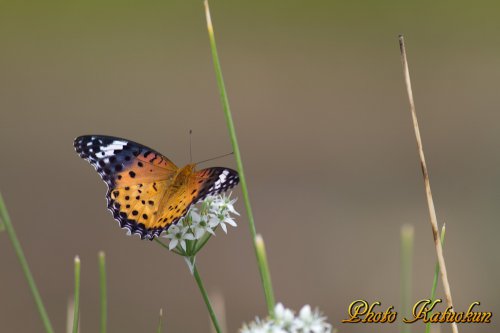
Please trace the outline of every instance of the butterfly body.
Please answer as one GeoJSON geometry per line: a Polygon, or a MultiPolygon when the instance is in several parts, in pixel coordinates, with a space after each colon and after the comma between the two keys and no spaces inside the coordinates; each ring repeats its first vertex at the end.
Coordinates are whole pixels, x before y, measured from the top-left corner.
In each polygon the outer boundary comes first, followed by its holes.
{"type": "Polygon", "coordinates": [[[237,172],[231,169],[219,167],[208,168],[197,171],[195,163],[179,168],[166,157],[152,149],[132,141],[116,137],[97,135],[86,135],[75,138],[74,145],[76,152],[93,166],[108,186],[107,199],[109,209],[122,228],[126,228],[132,233],[151,240],[162,233],[186,214],[192,204],[204,199],[206,196],[220,193],[233,187],[240,181],[237,172]]]}

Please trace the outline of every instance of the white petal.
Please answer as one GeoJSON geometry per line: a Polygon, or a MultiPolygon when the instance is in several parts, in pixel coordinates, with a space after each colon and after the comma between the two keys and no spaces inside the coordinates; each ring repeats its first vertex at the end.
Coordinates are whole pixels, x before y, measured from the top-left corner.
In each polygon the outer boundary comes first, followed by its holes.
{"type": "Polygon", "coordinates": [[[310,319],[312,318],[312,314],[310,305],[304,305],[300,311],[299,316],[299,317],[303,319],[310,319]]]}
{"type": "Polygon", "coordinates": [[[170,250],[174,249],[177,245],[178,244],[178,240],[177,238],[173,238],[173,240],[172,238],[169,244],[169,250],[170,250]]]}
{"type": "Polygon", "coordinates": [[[169,239],[171,239],[175,236],[173,234],[169,233],[165,234],[161,237],[163,237],[169,239]]]}
{"type": "Polygon", "coordinates": [[[220,224],[221,222],[217,217],[213,217],[209,220],[208,225],[213,228],[214,228],[220,224]]]}
{"type": "Polygon", "coordinates": [[[191,216],[193,222],[199,222],[201,220],[201,216],[195,211],[194,210],[190,212],[190,216],[191,216]]]}
{"type": "Polygon", "coordinates": [[[195,231],[195,237],[196,239],[200,239],[205,233],[205,230],[202,228],[196,228],[195,231]]]}
{"type": "Polygon", "coordinates": [[[171,226],[168,230],[168,234],[175,234],[179,232],[180,230],[178,226],[176,225],[171,226]]]}
{"type": "Polygon", "coordinates": [[[240,216],[240,213],[239,213],[235,210],[233,206],[230,206],[229,208],[229,212],[231,212],[233,214],[240,216]]]}
{"type": "Polygon", "coordinates": [[[237,226],[236,222],[232,219],[228,217],[229,218],[224,219],[224,222],[229,224],[234,227],[238,227],[237,226]]]}
{"type": "Polygon", "coordinates": [[[282,303],[278,303],[275,307],[275,315],[277,318],[281,318],[284,313],[285,309],[282,303]]]}

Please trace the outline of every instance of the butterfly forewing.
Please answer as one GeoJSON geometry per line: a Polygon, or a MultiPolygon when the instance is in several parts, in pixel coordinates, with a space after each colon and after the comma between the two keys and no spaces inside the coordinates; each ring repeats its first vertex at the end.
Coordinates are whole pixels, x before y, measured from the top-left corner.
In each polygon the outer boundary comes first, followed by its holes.
{"type": "Polygon", "coordinates": [[[83,158],[90,162],[109,187],[126,186],[132,184],[138,184],[171,177],[177,172],[177,166],[167,158],[152,149],[137,143],[124,139],[115,137],[94,135],[76,137],[74,144],[76,152],[83,158]]]}
{"type": "Polygon", "coordinates": [[[178,169],[176,165],[167,158],[150,148],[129,140],[115,137],[95,135],[76,137],[74,144],[76,152],[93,166],[108,186],[107,198],[108,207],[123,228],[127,228],[132,233],[137,233],[143,238],[152,238],[163,231],[162,227],[156,225],[155,215],[157,215],[159,204],[178,169]]]}

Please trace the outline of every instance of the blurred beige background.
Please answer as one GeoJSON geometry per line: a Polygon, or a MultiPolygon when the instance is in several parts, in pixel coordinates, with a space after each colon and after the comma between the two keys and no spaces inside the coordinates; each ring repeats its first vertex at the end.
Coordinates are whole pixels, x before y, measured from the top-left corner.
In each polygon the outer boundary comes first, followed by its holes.
{"type": "MultiPolygon", "coordinates": [[[[417,154],[402,76],[397,34],[405,33],[417,106],[439,221],[447,223],[446,257],[452,290],[458,310],[479,299],[482,310],[494,312],[492,325],[462,325],[460,332],[495,332],[499,327],[496,317],[500,311],[499,226],[500,206],[500,115],[498,106],[500,69],[499,6],[497,2],[431,1],[213,1],[212,10],[220,54],[247,174],[258,231],[265,236],[277,300],[296,310],[307,303],[321,308],[340,332],[398,332],[398,325],[342,325],[349,303],[359,297],[400,308],[399,237],[403,223],[415,225],[414,301],[427,297],[431,287],[435,257],[417,154]]],[[[73,152],[72,141],[77,135],[95,133],[122,136],[155,148],[180,165],[189,162],[188,129],[193,129],[193,152],[195,161],[213,157],[231,150],[215,82],[201,1],[0,1],[0,187],[56,331],[64,331],[67,301],[73,290],[72,258],[77,254],[82,258],[81,332],[98,332],[98,298],[97,251],[107,251],[109,278],[109,332],[154,332],[160,306],[165,309],[168,332],[209,332],[209,320],[204,304],[183,260],[148,241],[127,237],[105,208],[105,186],[93,169],[73,152]]],[[[256,317],[265,315],[265,304],[245,217],[241,217],[237,228],[213,238],[197,260],[208,290],[224,293],[230,332],[256,317]]],[[[0,332],[42,332],[42,326],[23,275],[5,232],[0,235],[0,332]]],[[[210,162],[235,168],[232,157],[210,162]]],[[[236,207],[245,215],[241,199],[236,207]]],[[[423,331],[417,324],[412,331],[423,331]]]]}

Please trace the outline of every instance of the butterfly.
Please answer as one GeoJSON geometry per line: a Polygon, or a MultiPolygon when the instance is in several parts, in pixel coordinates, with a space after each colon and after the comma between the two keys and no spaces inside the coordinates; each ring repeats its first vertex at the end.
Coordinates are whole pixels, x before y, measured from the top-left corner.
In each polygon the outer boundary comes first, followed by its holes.
{"type": "Polygon", "coordinates": [[[166,157],[152,149],[138,143],[125,139],[116,137],[99,135],[87,135],[78,137],[74,141],[74,147],[79,156],[88,161],[96,170],[108,187],[107,196],[107,206],[122,228],[128,229],[131,234],[139,234],[142,239],[153,239],[185,216],[191,206],[209,196],[221,193],[237,185],[239,181],[238,173],[234,170],[222,167],[213,167],[195,171],[195,164],[189,164],[180,168],[166,157]]]}

